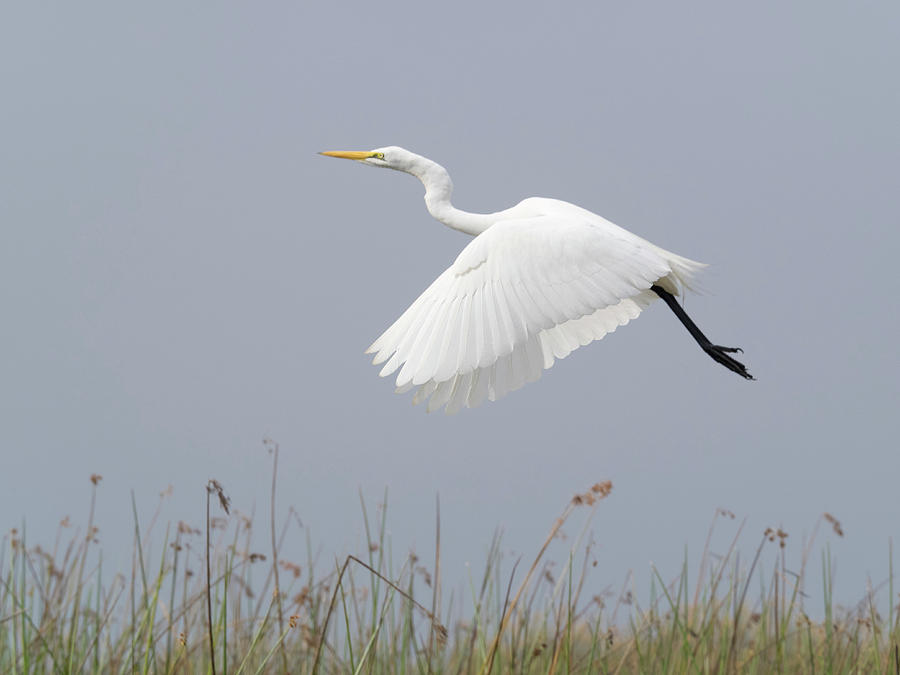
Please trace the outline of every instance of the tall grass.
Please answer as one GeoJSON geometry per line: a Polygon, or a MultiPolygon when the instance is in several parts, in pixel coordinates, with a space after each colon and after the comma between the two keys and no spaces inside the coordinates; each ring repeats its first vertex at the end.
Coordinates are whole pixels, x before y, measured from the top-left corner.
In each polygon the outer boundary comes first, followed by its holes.
{"type": "MultiPolygon", "coordinates": [[[[503,556],[499,534],[489,544],[481,572],[471,578],[465,596],[440,588],[440,517],[437,509],[434,569],[425,568],[413,553],[395,558],[387,535],[387,500],[374,517],[361,499],[361,514],[366,534],[365,551],[338,559],[322,570],[310,557],[301,565],[280,555],[287,537],[300,536],[296,512],[278,520],[273,499],[265,526],[231,511],[225,490],[214,480],[207,485],[208,509],[202,528],[177,522],[165,530],[161,556],[147,557],[149,525],[142,528],[134,508],[133,566],[128,574],[108,575],[93,523],[100,477],[93,475],[87,524],[80,531],[64,520],[50,549],[30,542],[24,524],[8,532],[0,547],[0,673],[186,673],[205,672],[228,673],[670,673],[900,673],[898,614],[893,606],[882,616],[874,588],[853,609],[841,610],[833,602],[832,558],[827,546],[813,559],[813,535],[800,552],[800,570],[787,567],[788,534],[779,529],[767,529],[750,557],[742,557],[736,548],[743,526],[729,524],[736,534],[724,555],[709,551],[714,529],[735,515],[722,509],[715,513],[696,575],[689,577],[688,555],[674,579],[653,568],[639,594],[632,577],[621,590],[592,596],[587,589],[601,586],[592,551],[590,517],[612,490],[611,482],[599,483],[572,498],[538,541],[532,559],[512,561],[503,556]],[[547,558],[565,523],[578,511],[586,515],[584,527],[557,560],[547,558]],[[806,614],[808,566],[821,566],[823,584],[819,592],[824,613],[816,619],[806,614]],[[272,550],[263,553],[250,549],[256,528],[267,528],[272,550]]],[[[839,522],[827,513],[820,520],[832,536],[843,536],[839,522]]],[[[887,606],[893,605],[893,573],[887,581],[887,606]]],[[[272,443],[274,490],[278,448],[272,443]]]]}

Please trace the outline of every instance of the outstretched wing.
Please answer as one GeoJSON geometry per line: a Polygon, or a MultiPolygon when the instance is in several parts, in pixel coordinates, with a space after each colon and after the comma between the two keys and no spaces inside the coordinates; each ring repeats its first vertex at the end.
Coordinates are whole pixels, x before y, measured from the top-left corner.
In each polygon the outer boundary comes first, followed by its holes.
{"type": "Polygon", "coordinates": [[[689,262],[617,227],[605,228],[586,219],[565,215],[528,218],[498,222],[468,244],[455,261],[368,349],[377,365],[386,361],[380,375],[386,377],[399,369],[396,384],[399,393],[417,387],[414,403],[429,399],[429,412],[446,404],[448,413],[479,405],[486,398],[494,400],[540,377],[542,371],[578,347],[600,338],[636,317],[656,296],[649,290],[652,284],[677,278],[679,261],[689,262]]]}

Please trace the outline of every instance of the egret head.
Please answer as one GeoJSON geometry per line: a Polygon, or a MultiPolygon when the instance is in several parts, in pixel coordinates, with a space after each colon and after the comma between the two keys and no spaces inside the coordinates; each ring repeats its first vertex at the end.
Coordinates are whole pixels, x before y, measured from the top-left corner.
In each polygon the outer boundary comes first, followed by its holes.
{"type": "Polygon", "coordinates": [[[366,165],[384,168],[388,168],[409,173],[416,173],[415,168],[425,159],[401,147],[393,146],[388,146],[368,151],[326,151],[319,153],[326,156],[355,160],[366,165]]]}
{"type": "Polygon", "coordinates": [[[449,208],[449,202],[453,187],[449,175],[445,169],[433,161],[397,146],[387,146],[368,151],[327,151],[319,153],[326,156],[349,159],[371,166],[392,169],[410,174],[422,182],[426,190],[425,200],[430,212],[443,223],[442,215],[434,215],[443,208],[449,208]]]}

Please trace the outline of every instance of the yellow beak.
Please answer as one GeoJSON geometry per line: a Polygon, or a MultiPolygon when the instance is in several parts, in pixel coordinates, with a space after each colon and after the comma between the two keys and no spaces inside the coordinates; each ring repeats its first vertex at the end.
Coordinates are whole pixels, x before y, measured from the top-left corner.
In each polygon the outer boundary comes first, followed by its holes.
{"type": "Polygon", "coordinates": [[[318,153],[325,156],[357,160],[363,160],[374,156],[375,153],[367,151],[325,151],[318,153]]]}

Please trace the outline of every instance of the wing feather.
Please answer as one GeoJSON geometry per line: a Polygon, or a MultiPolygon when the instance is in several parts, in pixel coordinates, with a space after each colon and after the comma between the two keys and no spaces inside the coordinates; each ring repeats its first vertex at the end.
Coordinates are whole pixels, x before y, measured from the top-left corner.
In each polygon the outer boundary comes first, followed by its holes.
{"type": "Polygon", "coordinates": [[[396,380],[396,385],[401,386],[410,380],[416,385],[424,383],[428,378],[417,381],[415,376],[423,361],[428,357],[429,351],[432,347],[432,337],[441,324],[441,320],[446,313],[448,302],[444,297],[432,305],[418,333],[414,335],[405,361],[396,380]]]}
{"type": "Polygon", "coordinates": [[[466,294],[462,299],[462,304],[460,312],[460,322],[458,336],[455,353],[455,358],[448,359],[447,363],[452,365],[451,372],[471,372],[472,366],[467,366],[467,354],[471,332],[472,316],[472,294],[466,294]]]}
{"type": "Polygon", "coordinates": [[[485,332],[483,306],[484,290],[476,287],[473,291],[472,298],[471,334],[469,351],[466,355],[460,370],[465,371],[470,368],[474,369],[478,367],[485,350],[485,332]]]}
{"type": "Polygon", "coordinates": [[[433,342],[433,348],[414,379],[425,381],[432,379],[443,381],[455,375],[455,359],[451,359],[449,355],[452,350],[455,355],[457,336],[460,329],[461,319],[460,313],[463,304],[459,299],[447,303],[447,310],[440,323],[440,330],[436,332],[433,342]]]}
{"type": "Polygon", "coordinates": [[[498,345],[498,354],[511,353],[514,349],[519,340],[510,313],[510,299],[507,295],[500,279],[495,279],[491,284],[494,290],[494,297],[495,309],[498,320],[498,324],[500,332],[500,339],[498,345]]]}
{"type": "Polygon", "coordinates": [[[445,409],[447,414],[454,414],[460,411],[466,403],[471,389],[473,379],[475,375],[475,370],[470,372],[456,376],[453,391],[450,399],[445,409]]]}
{"type": "Polygon", "coordinates": [[[509,392],[510,366],[510,355],[508,354],[498,358],[496,362],[491,369],[491,390],[489,393],[489,399],[495,401],[503,397],[509,392]]]}
{"type": "Polygon", "coordinates": [[[439,383],[428,401],[427,408],[427,412],[432,412],[439,409],[449,401],[457,378],[455,377],[439,383]]]}
{"type": "Polygon", "coordinates": [[[466,407],[473,408],[479,406],[486,400],[489,390],[490,376],[486,369],[480,368],[474,371],[473,380],[466,402],[466,407]]]}
{"type": "Polygon", "coordinates": [[[490,278],[482,281],[484,293],[484,299],[483,315],[485,318],[485,332],[486,338],[485,345],[486,349],[479,363],[480,366],[486,366],[501,356],[500,345],[503,339],[496,310],[496,305],[494,297],[494,286],[490,278]]]}
{"type": "MultiPolygon", "coordinates": [[[[438,383],[433,380],[431,380],[418,388],[412,399],[413,405],[417,405],[428,399],[434,392],[437,387],[438,383]]],[[[410,381],[409,385],[410,387],[414,386],[410,381]]]]}
{"type": "Polygon", "coordinates": [[[540,334],[530,337],[526,344],[526,348],[528,352],[528,360],[529,366],[526,378],[526,383],[531,383],[537,381],[540,377],[545,367],[550,367],[545,362],[543,350],[541,345],[540,334]]]}

